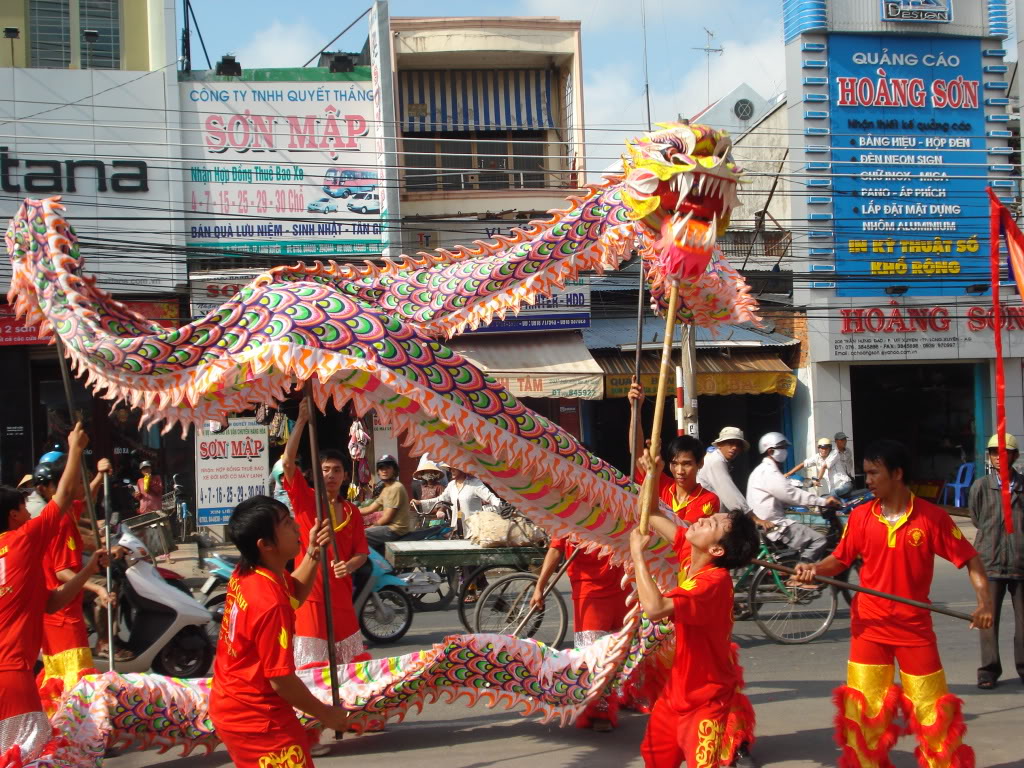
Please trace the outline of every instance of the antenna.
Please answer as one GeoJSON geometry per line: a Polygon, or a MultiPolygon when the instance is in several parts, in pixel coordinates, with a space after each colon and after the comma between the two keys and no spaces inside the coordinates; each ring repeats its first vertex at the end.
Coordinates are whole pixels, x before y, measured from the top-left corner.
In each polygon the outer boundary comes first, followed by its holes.
{"type": "Polygon", "coordinates": [[[707,104],[710,105],[710,58],[712,53],[723,54],[723,48],[719,47],[713,47],[714,33],[707,28],[703,28],[708,38],[704,47],[696,47],[692,50],[700,50],[705,52],[707,63],[707,104]]]}
{"type": "Polygon", "coordinates": [[[648,64],[647,30],[646,25],[646,12],[645,1],[641,0],[640,4],[643,39],[643,62],[644,88],[646,108],[646,116],[649,131],[652,130],[649,77],[648,64]]]}

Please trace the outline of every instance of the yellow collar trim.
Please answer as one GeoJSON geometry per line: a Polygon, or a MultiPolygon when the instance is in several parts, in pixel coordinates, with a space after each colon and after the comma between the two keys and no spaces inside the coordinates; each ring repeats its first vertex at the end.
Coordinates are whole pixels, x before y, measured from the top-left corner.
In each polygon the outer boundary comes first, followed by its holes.
{"type": "Polygon", "coordinates": [[[908,522],[913,510],[915,495],[911,492],[907,507],[903,514],[894,522],[890,522],[883,514],[880,500],[875,500],[875,513],[878,520],[887,526],[887,546],[894,549],[896,545],[896,534],[899,529],[908,522]]]}
{"type": "Polygon", "coordinates": [[[256,568],[255,572],[282,587],[289,598],[290,603],[293,610],[297,610],[301,604],[294,596],[288,588],[287,585],[280,580],[273,574],[260,568],[256,568]]]}

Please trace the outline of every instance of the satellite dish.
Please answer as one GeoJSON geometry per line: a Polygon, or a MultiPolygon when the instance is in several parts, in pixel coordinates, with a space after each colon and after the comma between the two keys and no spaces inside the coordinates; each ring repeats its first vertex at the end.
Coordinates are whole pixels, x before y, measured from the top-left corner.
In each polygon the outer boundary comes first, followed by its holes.
{"type": "Polygon", "coordinates": [[[734,104],[733,111],[737,118],[744,121],[751,119],[755,110],[753,102],[748,99],[744,98],[739,100],[734,104]]]}

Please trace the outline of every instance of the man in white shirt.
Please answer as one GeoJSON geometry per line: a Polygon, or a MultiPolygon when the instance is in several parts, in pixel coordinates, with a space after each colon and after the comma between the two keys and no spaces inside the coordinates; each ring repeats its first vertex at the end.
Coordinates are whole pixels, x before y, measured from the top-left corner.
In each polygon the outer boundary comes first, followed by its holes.
{"type": "Polygon", "coordinates": [[[848,435],[841,431],[834,434],[834,447],[829,457],[830,464],[828,468],[831,493],[839,498],[847,496],[853,491],[853,479],[855,475],[854,461],[852,451],[847,449],[848,435]]]}
{"type": "Polygon", "coordinates": [[[697,483],[719,496],[722,511],[740,510],[748,514],[752,510],[742,492],[736,487],[729,470],[729,463],[750,447],[741,429],[734,427],[724,427],[712,444],[715,448],[705,456],[703,465],[697,476],[697,483]]]}
{"type": "Polygon", "coordinates": [[[769,432],[759,440],[758,450],[762,458],[761,464],[754,469],[749,478],[746,498],[755,516],[768,524],[768,538],[773,541],[779,541],[798,552],[801,562],[816,562],[824,557],[827,540],[825,536],[806,525],[792,520],[786,516],[786,507],[791,506],[840,506],[839,500],[832,496],[818,496],[793,486],[783,475],[781,469],[787,457],[789,442],[780,432],[769,432]]]}

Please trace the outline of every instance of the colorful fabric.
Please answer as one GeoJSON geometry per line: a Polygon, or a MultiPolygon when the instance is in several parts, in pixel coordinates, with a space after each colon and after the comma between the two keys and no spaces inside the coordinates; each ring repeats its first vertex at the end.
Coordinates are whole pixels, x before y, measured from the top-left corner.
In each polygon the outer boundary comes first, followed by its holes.
{"type": "MultiPolygon", "coordinates": [[[[852,511],[840,543],[832,554],[840,562],[850,566],[859,556],[863,562],[858,576],[864,587],[928,603],[936,555],[948,560],[960,569],[977,554],[947,513],[937,506],[912,495],[907,511],[893,524],[882,517],[880,501],[876,500],[860,505],[852,511]]],[[[851,633],[853,637],[896,646],[921,646],[933,644],[935,639],[930,611],[866,594],[859,594],[851,609],[851,633]]]]}
{"type": "Polygon", "coordinates": [[[295,671],[292,642],[295,617],[294,583],[289,574],[279,575],[262,567],[247,571],[236,569],[230,580],[215,661],[210,704],[210,717],[217,728],[230,731],[256,733],[295,718],[293,710],[271,687],[269,679],[287,675],[295,671]]]}
{"type": "MultiPolygon", "coordinates": [[[[346,561],[358,554],[368,554],[368,549],[362,517],[357,507],[352,502],[335,500],[329,507],[339,561],[346,561]]],[[[289,495],[293,512],[300,529],[301,554],[296,564],[302,564],[309,545],[309,531],[316,522],[316,500],[314,492],[300,472],[295,471],[290,482],[284,479],[283,484],[289,495]]],[[[340,641],[360,631],[352,600],[353,588],[351,576],[338,577],[330,569],[330,589],[333,613],[335,642],[340,641]]],[[[310,594],[296,612],[295,631],[297,636],[325,641],[323,648],[326,653],[327,628],[322,579],[316,575],[310,594]]],[[[334,545],[328,547],[329,558],[335,558],[334,545]]],[[[326,661],[326,656],[315,660],[326,661]]]]}
{"type": "Polygon", "coordinates": [[[660,699],[655,705],[651,713],[641,746],[641,753],[646,768],[677,768],[685,761],[688,768],[718,768],[722,763],[722,748],[730,702],[728,699],[706,703],[696,708],[680,713],[665,699],[660,699]]]}

